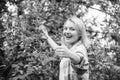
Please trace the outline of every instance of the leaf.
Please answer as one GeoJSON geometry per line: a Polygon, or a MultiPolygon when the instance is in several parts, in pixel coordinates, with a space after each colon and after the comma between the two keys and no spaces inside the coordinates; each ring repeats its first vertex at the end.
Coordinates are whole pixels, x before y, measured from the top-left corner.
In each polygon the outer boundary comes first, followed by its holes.
{"type": "Polygon", "coordinates": [[[44,66],[48,64],[49,62],[57,60],[53,57],[48,57],[43,60],[45,61],[42,61],[44,66]]]}

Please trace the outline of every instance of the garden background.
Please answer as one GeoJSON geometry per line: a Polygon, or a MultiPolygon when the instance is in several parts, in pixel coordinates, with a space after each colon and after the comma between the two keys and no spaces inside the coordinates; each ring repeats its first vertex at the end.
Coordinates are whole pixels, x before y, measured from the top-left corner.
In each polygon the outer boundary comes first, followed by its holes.
{"type": "Polygon", "coordinates": [[[62,30],[63,24],[68,17],[74,14],[83,19],[87,29],[87,35],[89,36],[91,43],[90,47],[88,50],[89,59],[90,65],[90,80],[120,80],[120,1],[118,0],[0,0],[0,80],[58,80],[59,60],[59,58],[54,55],[54,52],[43,38],[41,32],[37,28],[42,24],[46,25],[47,28],[51,37],[56,41],[56,43],[60,44],[60,38],[62,34],[62,30]]]}

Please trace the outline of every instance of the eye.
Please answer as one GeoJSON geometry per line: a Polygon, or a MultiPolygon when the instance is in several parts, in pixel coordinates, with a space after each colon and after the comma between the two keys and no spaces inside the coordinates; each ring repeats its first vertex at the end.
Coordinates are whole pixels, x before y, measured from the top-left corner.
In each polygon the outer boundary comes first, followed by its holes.
{"type": "Polygon", "coordinates": [[[71,27],[70,29],[71,31],[75,31],[75,28],[71,27]]]}
{"type": "Polygon", "coordinates": [[[63,30],[67,30],[67,27],[64,27],[63,30]]]}

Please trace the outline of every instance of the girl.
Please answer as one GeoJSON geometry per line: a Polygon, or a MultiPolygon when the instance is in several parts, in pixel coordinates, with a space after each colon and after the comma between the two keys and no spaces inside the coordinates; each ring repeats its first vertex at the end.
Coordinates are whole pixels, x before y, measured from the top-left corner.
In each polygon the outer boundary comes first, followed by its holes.
{"type": "Polygon", "coordinates": [[[81,19],[80,19],[75,16],[73,16],[68,19],[67,20],[64,24],[63,29],[63,35],[61,39],[61,46],[57,45],[48,34],[47,29],[43,26],[40,26],[40,28],[42,27],[42,30],[47,41],[50,45],[55,51],[55,55],[56,54],[60,57],[61,57],[60,67],[59,76],[59,80],[89,80],[89,65],[87,52],[86,48],[88,47],[88,39],[86,35],[86,32],[85,27],[81,19]]]}

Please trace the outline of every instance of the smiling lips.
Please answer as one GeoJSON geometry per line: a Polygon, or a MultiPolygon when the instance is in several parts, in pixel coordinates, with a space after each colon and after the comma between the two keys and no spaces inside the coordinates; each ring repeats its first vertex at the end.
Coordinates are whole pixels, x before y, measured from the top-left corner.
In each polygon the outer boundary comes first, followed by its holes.
{"type": "Polygon", "coordinates": [[[66,33],[66,34],[63,35],[68,39],[73,37],[72,36],[72,35],[66,33]]]}

